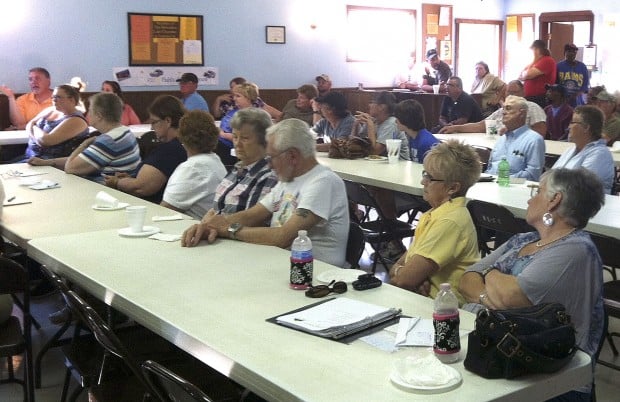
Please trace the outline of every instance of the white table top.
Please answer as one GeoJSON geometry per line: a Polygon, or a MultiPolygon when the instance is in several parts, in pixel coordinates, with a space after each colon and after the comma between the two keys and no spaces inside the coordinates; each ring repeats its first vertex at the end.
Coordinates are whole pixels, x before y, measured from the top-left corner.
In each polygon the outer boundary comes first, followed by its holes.
{"type": "MultiPolygon", "coordinates": [[[[386,161],[336,159],[328,158],[326,153],[318,153],[317,159],[323,164],[329,167],[342,178],[365,184],[407,193],[419,196],[423,195],[423,187],[421,183],[422,165],[409,161],[399,161],[395,164],[390,164],[386,161]]],[[[468,192],[466,196],[469,199],[475,199],[506,206],[510,210],[518,217],[525,218],[527,207],[527,202],[530,197],[530,189],[524,184],[513,184],[508,187],[499,187],[496,182],[476,183],[468,192]]],[[[606,195],[605,204],[596,216],[592,218],[587,226],[586,230],[620,239],[620,197],[616,196],[606,195]]]]}
{"type": "MultiPolygon", "coordinates": [[[[438,139],[442,140],[457,139],[471,145],[475,145],[484,146],[493,149],[497,140],[497,137],[490,137],[483,133],[456,133],[454,134],[434,134],[438,139]]],[[[563,141],[545,140],[545,150],[546,154],[559,156],[574,144],[571,142],[563,141]]],[[[617,151],[609,147],[616,166],[620,167],[620,151],[617,151]]]]}
{"type": "MultiPolygon", "coordinates": [[[[144,239],[120,238],[114,229],[103,231],[36,239],[29,243],[29,255],[166,338],[206,363],[270,401],[332,401],[491,400],[520,401],[528,399],[543,400],[588,382],[590,377],[590,358],[580,351],[567,367],[553,375],[530,376],[512,380],[486,380],[465,370],[462,361],[465,355],[466,339],[462,338],[461,361],[452,365],[463,375],[463,383],[456,389],[443,394],[431,395],[409,393],[394,387],[388,379],[394,361],[411,353],[411,349],[404,349],[392,354],[377,349],[359,340],[348,345],[312,336],[270,323],[264,320],[317,301],[288,288],[289,252],[278,248],[221,240],[211,246],[204,243],[194,248],[182,248],[177,244],[144,239]]],[[[388,307],[400,307],[406,315],[431,317],[432,301],[407,291],[387,285],[362,293],[351,289],[344,296],[388,307]]],[[[473,329],[473,314],[461,312],[461,329],[473,329]]],[[[166,232],[180,233],[188,222],[167,222],[166,232]]],[[[315,275],[333,267],[315,260],[315,275]]]]}
{"type": "Polygon", "coordinates": [[[98,211],[93,209],[96,193],[103,190],[116,197],[119,201],[135,205],[147,205],[147,221],[155,215],[167,216],[176,212],[119,191],[48,166],[31,166],[27,164],[0,165],[6,198],[16,197],[14,202],[23,201],[32,201],[28,204],[8,206],[3,207],[2,223],[0,227],[2,235],[25,249],[28,240],[41,237],[125,227],[126,221],[124,210],[110,211],[98,211]],[[25,186],[20,186],[20,177],[8,177],[5,173],[12,170],[23,172],[44,172],[45,174],[37,177],[43,180],[51,180],[61,184],[60,188],[41,190],[33,190],[25,186]]]}
{"type": "MultiPolygon", "coordinates": [[[[0,146],[6,145],[28,144],[29,135],[26,130],[7,130],[5,131],[0,131],[0,146]]],[[[128,126],[134,135],[139,138],[145,133],[152,130],[151,125],[149,124],[139,124],[137,125],[132,125],[128,126]]],[[[91,132],[95,130],[93,127],[89,127],[91,132]]]]}

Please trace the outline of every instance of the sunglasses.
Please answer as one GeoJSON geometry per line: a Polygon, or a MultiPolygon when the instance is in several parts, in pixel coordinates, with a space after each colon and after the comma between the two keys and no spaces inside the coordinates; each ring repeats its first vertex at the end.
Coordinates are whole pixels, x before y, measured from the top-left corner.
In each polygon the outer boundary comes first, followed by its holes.
{"type": "Polygon", "coordinates": [[[332,280],[328,285],[311,286],[306,290],[305,295],[311,298],[321,298],[333,293],[341,294],[347,292],[347,285],[345,282],[332,280]]]}

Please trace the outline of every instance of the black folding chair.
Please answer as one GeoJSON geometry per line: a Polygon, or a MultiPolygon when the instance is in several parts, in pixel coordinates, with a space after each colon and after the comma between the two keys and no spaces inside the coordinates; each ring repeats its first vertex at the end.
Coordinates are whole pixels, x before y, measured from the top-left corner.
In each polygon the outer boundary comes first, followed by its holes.
{"type": "Polygon", "coordinates": [[[157,362],[148,360],[142,363],[141,367],[144,377],[154,391],[157,392],[157,397],[164,402],[212,402],[212,400],[201,390],[193,384],[157,362]]]}
{"type": "Polygon", "coordinates": [[[381,207],[377,202],[374,197],[365,186],[348,180],[344,180],[348,198],[352,202],[362,206],[374,209],[377,213],[377,219],[373,220],[369,218],[359,224],[364,234],[365,241],[369,243],[375,251],[373,261],[372,272],[375,273],[378,259],[388,270],[388,264],[379,252],[381,244],[394,240],[402,241],[402,239],[413,236],[414,230],[411,224],[395,219],[387,219],[384,214],[381,207]]]}
{"type": "Polygon", "coordinates": [[[359,261],[364,251],[365,245],[364,233],[360,225],[354,222],[350,222],[347,245],[346,254],[346,262],[350,264],[350,268],[355,269],[359,268],[359,261]]]}

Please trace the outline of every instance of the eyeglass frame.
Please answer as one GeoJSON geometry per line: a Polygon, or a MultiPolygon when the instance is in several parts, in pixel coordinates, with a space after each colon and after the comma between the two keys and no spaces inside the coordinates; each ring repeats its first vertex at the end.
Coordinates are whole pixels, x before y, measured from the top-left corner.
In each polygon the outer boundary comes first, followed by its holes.
{"type": "Polygon", "coordinates": [[[535,184],[531,184],[527,186],[530,188],[530,198],[534,198],[536,196],[540,193],[540,185],[535,184]]]}
{"type": "Polygon", "coordinates": [[[292,149],[294,148],[288,148],[284,150],[283,150],[274,155],[265,155],[265,159],[269,165],[271,164],[273,160],[279,157],[292,149]]]}
{"type": "Polygon", "coordinates": [[[422,179],[423,181],[434,182],[444,182],[447,180],[443,179],[436,179],[431,176],[426,170],[423,170],[422,173],[422,179]]]}
{"type": "Polygon", "coordinates": [[[348,287],[345,281],[338,281],[332,280],[329,284],[325,285],[321,285],[313,286],[311,284],[305,292],[306,297],[315,298],[321,298],[327,296],[332,293],[342,294],[348,291],[348,287]]]}

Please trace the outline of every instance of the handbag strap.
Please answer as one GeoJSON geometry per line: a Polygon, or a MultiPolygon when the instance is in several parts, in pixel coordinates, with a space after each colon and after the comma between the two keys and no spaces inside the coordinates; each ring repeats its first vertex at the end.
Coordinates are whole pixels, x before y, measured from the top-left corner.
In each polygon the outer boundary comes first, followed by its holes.
{"type": "MultiPolygon", "coordinates": [[[[538,353],[524,345],[519,339],[509,332],[505,332],[504,336],[501,339],[494,347],[507,358],[516,361],[526,368],[533,367],[542,372],[553,372],[558,370],[571,360],[573,356],[576,352],[577,348],[573,347],[567,356],[562,358],[554,358],[538,353]]],[[[553,329],[541,332],[540,334],[543,339],[554,332],[560,330],[565,330],[560,328],[553,329]]]]}

